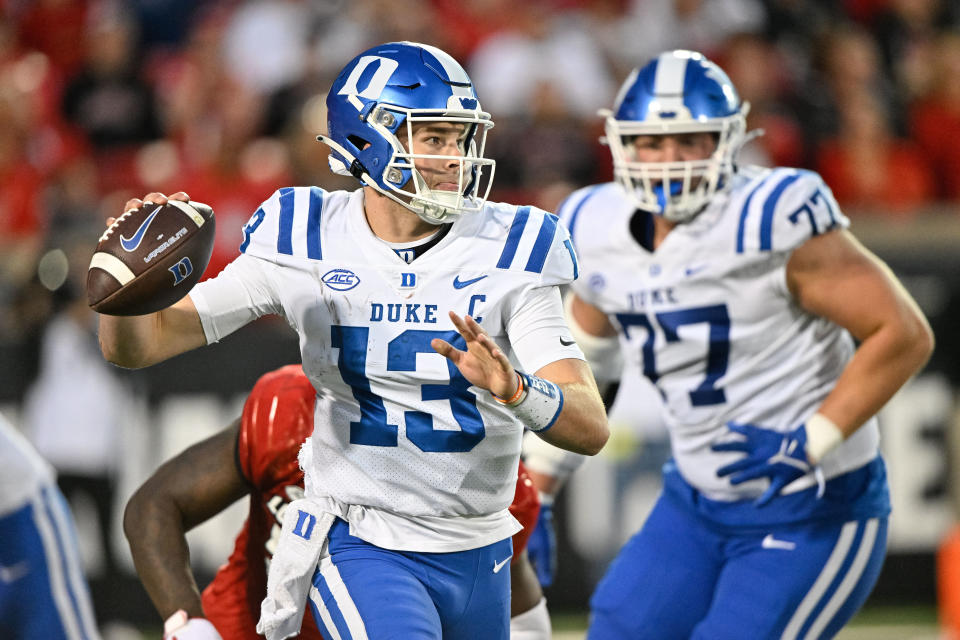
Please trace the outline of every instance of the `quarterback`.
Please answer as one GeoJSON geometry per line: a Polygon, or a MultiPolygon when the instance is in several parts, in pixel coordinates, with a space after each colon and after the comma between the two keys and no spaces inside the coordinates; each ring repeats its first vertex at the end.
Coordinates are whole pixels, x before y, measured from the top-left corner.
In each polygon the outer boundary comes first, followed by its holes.
{"type": "MultiPolygon", "coordinates": [[[[306,496],[288,507],[270,570],[258,630],[271,640],[297,633],[308,599],[324,636],[359,638],[506,638],[509,631],[509,538],[521,528],[508,511],[516,482],[521,439],[526,428],[560,448],[595,454],[608,438],[604,410],[592,376],[565,323],[558,287],[576,279],[579,267],[567,233],[556,217],[537,208],[486,202],[494,163],[483,155],[485,135],[494,122],[481,108],[468,75],[448,54],[429,46],[399,41],[371,48],[347,63],[328,93],[328,133],[319,138],[331,147],[331,169],[355,177],[363,187],[353,192],[328,192],[318,187],[282,187],[263,203],[244,227],[240,254],[218,277],[199,284],[186,298],[153,315],[125,317],[100,316],[100,346],[109,362],[139,368],[218,340],[261,315],[278,313],[299,333],[304,372],[317,392],[313,433],[300,452],[306,496]]],[[[152,192],[143,201],[165,204],[167,196],[152,192]]]]}
{"type": "Polygon", "coordinates": [[[831,638],[863,603],[875,583],[884,558],[890,503],[875,413],[928,359],[934,341],[923,314],[886,266],[855,240],[831,193],[817,174],[803,170],[738,166],[735,155],[746,139],[746,106],[723,71],[697,52],[665,52],[627,77],[606,120],[606,140],[613,154],[615,182],[584,188],[566,200],[560,212],[577,248],[582,273],[568,301],[571,329],[589,360],[608,366],[617,354],[656,385],[663,400],[673,456],[664,469],[664,489],[645,525],[623,548],[592,596],[590,640],[617,638],[831,638]]]}

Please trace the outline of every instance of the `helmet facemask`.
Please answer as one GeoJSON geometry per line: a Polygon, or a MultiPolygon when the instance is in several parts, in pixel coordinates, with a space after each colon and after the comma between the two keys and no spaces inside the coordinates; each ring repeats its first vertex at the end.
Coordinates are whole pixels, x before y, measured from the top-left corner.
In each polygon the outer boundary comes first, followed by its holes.
{"type": "Polygon", "coordinates": [[[740,112],[726,117],[704,119],[680,118],[639,121],[616,119],[610,110],[600,112],[605,118],[605,142],[610,146],[613,159],[615,180],[620,183],[638,208],[661,216],[671,222],[682,222],[691,219],[707,205],[715,194],[729,188],[735,168],[736,156],[746,139],[746,114],[750,106],[745,103],[740,112]],[[714,134],[716,145],[712,155],[701,160],[666,162],[643,162],[636,160],[636,150],[632,141],[638,136],[676,135],[705,132],[714,134]]]}
{"type": "MultiPolygon", "coordinates": [[[[370,151],[371,161],[367,161],[365,150],[377,142],[350,137],[354,150],[347,150],[326,136],[317,137],[353,163],[348,167],[331,155],[331,166],[336,173],[356,176],[364,183],[418,215],[423,220],[434,225],[451,222],[462,214],[480,210],[488,197],[495,170],[495,161],[484,157],[487,131],[494,126],[489,114],[478,109],[450,109],[440,112],[430,109],[412,109],[386,104],[373,104],[361,111],[360,118],[389,145],[387,162],[380,168],[375,158],[384,152],[375,148],[370,151]],[[440,155],[413,153],[414,125],[429,122],[463,125],[467,128],[461,155],[440,155]],[[454,161],[458,163],[456,191],[432,190],[416,166],[417,161],[454,161]],[[483,170],[489,166],[489,176],[483,170]]],[[[459,100],[451,97],[451,103],[459,100]]]]}
{"type": "Polygon", "coordinates": [[[487,113],[479,111],[449,111],[439,114],[435,111],[405,109],[384,104],[373,109],[370,117],[375,122],[374,126],[392,145],[393,153],[383,172],[381,182],[401,198],[398,202],[431,224],[450,222],[461,214],[477,211],[483,206],[489,194],[495,170],[495,161],[484,157],[487,131],[494,126],[487,113]],[[466,130],[460,155],[438,155],[413,152],[414,131],[415,125],[432,123],[464,125],[466,130]],[[456,190],[434,190],[429,187],[423,174],[415,165],[421,161],[457,162],[456,190]],[[380,122],[396,119],[399,125],[391,131],[380,122]],[[489,175],[483,175],[486,167],[490,168],[489,175]]]}

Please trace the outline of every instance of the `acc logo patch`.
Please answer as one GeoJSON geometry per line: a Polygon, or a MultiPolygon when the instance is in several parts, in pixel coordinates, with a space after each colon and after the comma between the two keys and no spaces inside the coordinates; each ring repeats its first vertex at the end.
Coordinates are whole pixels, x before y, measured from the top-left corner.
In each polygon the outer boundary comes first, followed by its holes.
{"type": "Polygon", "coordinates": [[[345,269],[332,269],[322,276],[321,281],[331,288],[340,291],[346,291],[355,287],[360,283],[360,279],[352,271],[345,269]]]}

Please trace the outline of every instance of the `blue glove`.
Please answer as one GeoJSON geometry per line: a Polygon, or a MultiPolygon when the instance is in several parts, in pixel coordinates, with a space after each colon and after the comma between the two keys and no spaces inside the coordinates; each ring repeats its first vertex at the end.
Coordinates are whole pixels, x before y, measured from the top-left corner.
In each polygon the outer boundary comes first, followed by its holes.
{"type": "Polygon", "coordinates": [[[748,424],[730,423],[726,424],[730,430],[744,437],[738,440],[713,444],[711,448],[715,451],[733,451],[746,453],[744,457],[717,470],[717,477],[730,476],[730,482],[735,485],[755,479],[765,477],[769,478],[770,486],[755,503],[759,506],[765,505],[788,484],[812,471],[813,467],[807,459],[806,450],[807,435],[804,424],[786,433],[778,432],[748,424]]]}
{"type": "Polygon", "coordinates": [[[527,542],[527,553],[539,581],[542,587],[547,587],[552,584],[557,564],[556,536],[553,523],[552,504],[542,501],[536,525],[527,542]]]}

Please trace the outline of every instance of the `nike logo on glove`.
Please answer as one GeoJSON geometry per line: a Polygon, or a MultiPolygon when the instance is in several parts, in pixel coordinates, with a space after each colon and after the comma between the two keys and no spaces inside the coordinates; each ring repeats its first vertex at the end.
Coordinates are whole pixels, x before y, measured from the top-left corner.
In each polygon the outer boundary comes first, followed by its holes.
{"type": "Polygon", "coordinates": [[[508,562],[512,557],[511,555],[499,562],[495,562],[493,568],[493,573],[498,573],[508,562]]]}
{"type": "Polygon", "coordinates": [[[121,245],[124,250],[128,252],[135,251],[141,242],[148,228],[159,211],[162,207],[162,205],[157,205],[156,209],[144,221],[131,238],[127,238],[122,235],[120,237],[121,245]]]}
{"type": "Polygon", "coordinates": [[[477,282],[487,277],[487,275],[483,275],[472,279],[461,281],[458,276],[454,277],[453,286],[456,289],[461,289],[477,282]]]}

